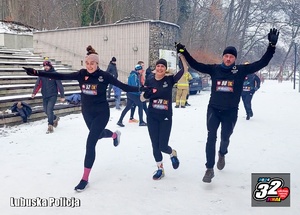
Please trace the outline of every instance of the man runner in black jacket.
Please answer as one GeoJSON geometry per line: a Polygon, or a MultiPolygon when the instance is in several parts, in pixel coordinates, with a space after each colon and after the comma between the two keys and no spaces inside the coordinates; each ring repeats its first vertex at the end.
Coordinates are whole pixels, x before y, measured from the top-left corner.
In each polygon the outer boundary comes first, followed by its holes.
{"type": "Polygon", "coordinates": [[[217,163],[217,169],[222,170],[225,165],[225,155],[228,153],[229,139],[232,133],[237,120],[238,112],[238,107],[240,100],[244,80],[246,76],[259,70],[268,65],[275,52],[275,47],[278,40],[279,32],[274,28],[270,30],[268,35],[269,45],[266,52],[261,59],[253,63],[246,65],[235,65],[237,54],[235,47],[229,46],[223,52],[222,64],[205,64],[198,62],[189,54],[185,48],[185,46],[179,43],[175,45],[177,52],[182,53],[191,67],[203,73],[210,74],[212,82],[211,91],[211,95],[207,111],[207,126],[208,134],[206,146],[206,172],[203,178],[203,182],[210,183],[214,175],[214,170],[216,149],[217,131],[220,124],[221,124],[221,139],[219,151],[218,150],[219,159],[217,163]]]}

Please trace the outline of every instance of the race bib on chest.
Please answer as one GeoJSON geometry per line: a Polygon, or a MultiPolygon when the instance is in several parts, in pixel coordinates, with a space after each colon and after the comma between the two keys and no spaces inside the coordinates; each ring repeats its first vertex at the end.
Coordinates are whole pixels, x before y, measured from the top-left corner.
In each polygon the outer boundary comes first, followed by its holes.
{"type": "Polygon", "coordinates": [[[235,91],[233,89],[234,85],[234,81],[232,80],[217,80],[216,87],[216,91],[219,92],[231,92],[231,93],[235,91]]]}
{"type": "Polygon", "coordinates": [[[97,95],[97,84],[83,84],[82,87],[82,93],[86,94],[87,95],[97,95]]]}
{"type": "Polygon", "coordinates": [[[153,100],[152,107],[155,109],[164,110],[168,110],[168,102],[169,104],[168,100],[160,99],[155,99],[157,100],[153,100]]]}
{"type": "Polygon", "coordinates": [[[251,90],[249,86],[243,86],[243,91],[250,91],[251,90]]]}

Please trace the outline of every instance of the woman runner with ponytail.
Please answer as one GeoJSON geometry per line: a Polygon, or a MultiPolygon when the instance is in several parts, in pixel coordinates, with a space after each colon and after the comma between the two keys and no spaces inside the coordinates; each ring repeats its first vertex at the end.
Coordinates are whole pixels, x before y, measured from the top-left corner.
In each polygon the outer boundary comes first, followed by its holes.
{"type": "Polygon", "coordinates": [[[114,137],[114,145],[117,146],[119,142],[118,133],[113,133],[105,128],[108,122],[110,115],[109,105],[106,96],[106,90],[108,85],[111,84],[116,86],[127,92],[139,92],[139,90],[144,88],[135,87],[127,85],[119,81],[107,72],[103,71],[99,68],[99,59],[98,55],[92,47],[93,46],[87,46],[87,54],[85,58],[85,62],[86,68],[72,73],[66,74],[56,73],[58,72],[48,73],[34,70],[33,68],[27,68],[23,67],[26,71],[28,75],[47,77],[60,80],[78,80],[81,91],[82,106],[81,110],[82,114],[89,131],[86,143],[86,152],[84,162],[84,170],[82,178],[79,183],[75,188],[76,191],[81,191],[85,189],[88,183],[89,175],[95,160],[96,153],[95,149],[98,139],[106,137],[114,137]]]}

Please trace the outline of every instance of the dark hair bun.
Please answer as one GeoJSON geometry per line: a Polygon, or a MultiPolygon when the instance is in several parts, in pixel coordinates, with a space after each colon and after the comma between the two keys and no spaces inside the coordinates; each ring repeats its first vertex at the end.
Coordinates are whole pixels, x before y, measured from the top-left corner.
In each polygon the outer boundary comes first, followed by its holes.
{"type": "Polygon", "coordinates": [[[87,55],[94,54],[98,54],[95,50],[91,45],[89,45],[86,50],[87,50],[87,55]]]}

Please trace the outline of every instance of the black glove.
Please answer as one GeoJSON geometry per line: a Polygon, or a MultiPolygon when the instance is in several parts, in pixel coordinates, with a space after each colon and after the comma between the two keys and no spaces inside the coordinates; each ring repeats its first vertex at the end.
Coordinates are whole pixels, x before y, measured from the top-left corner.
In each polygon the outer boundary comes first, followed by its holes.
{"type": "Polygon", "coordinates": [[[268,37],[269,43],[271,46],[275,47],[278,40],[279,32],[277,29],[274,28],[269,30],[271,31],[268,33],[268,37]]]}
{"type": "Polygon", "coordinates": [[[177,53],[183,53],[185,50],[185,46],[180,43],[175,42],[175,46],[177,53]]]}
{"type": "Polygon", "coordinates": [[[152,89],[152,87],[143,86],[143,84],[139,89],[140,92],[146,92],[152,89]]]}
{"type": "Polygon", "coordinates": [[[148,99],[154,94],[157,92],[157,89],[152,87],[147,87],[145,91],[144,92],[144,98],[148,99]]]}
{"type": "Polygon", "coordinates": [[[37,76],[38,75],[38,71],[36,71],[36,70],[32,68],[22,67],[25,71],[26,71],[27,75],[33,76],[37,76]]]}

